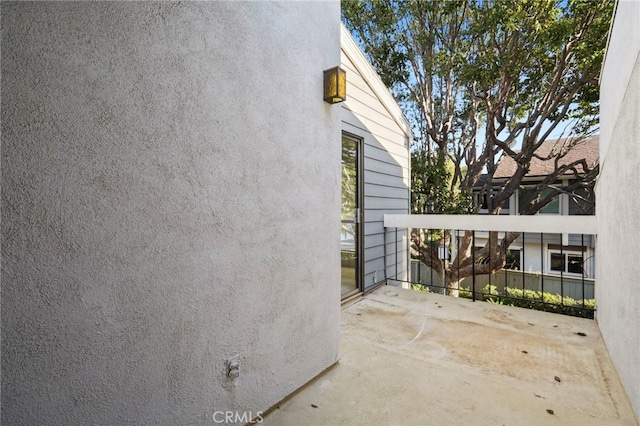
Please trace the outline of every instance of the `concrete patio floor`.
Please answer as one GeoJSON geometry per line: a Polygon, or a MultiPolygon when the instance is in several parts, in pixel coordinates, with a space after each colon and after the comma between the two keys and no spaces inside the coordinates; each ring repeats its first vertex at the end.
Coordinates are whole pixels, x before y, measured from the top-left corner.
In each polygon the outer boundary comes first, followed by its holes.
{"type": "Polygon", "coordinates": [[[263,420],[262,425],[619,425],[637,425],[631,406],[610,360],[595,321],[468,300],[384,286],[342,310],[341,361],[270,412],[263,420]]]}

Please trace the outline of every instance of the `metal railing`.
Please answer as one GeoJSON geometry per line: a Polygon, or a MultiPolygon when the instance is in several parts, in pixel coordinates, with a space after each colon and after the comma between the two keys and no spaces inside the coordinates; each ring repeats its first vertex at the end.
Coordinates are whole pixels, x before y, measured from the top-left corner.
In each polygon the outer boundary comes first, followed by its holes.
{"type": "MultiPolygon", "coordinates": [[[[389,280],[417,290],[442,293],[500,304],[511,305],[590,318],[594,318],[595,308],[595,239],[596,233],[595,216],[491,216],[469,215],[385,215],[386,236],[408,228],[410,235],[411,258],[406,271],[396,270],[389,280]]],[[[392,244],[385,244],[387,255],[396,256],[399,251],[398,239],[394,238],[392,244]]]]}

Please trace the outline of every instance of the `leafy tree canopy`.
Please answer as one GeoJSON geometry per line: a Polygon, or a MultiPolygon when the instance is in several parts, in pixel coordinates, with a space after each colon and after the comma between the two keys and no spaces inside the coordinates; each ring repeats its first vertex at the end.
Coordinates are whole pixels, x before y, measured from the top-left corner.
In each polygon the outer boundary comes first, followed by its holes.
{"type": "MultiPolygon", "coordinates": [[[[574,145],[598,129],[598,82],[613,6],[612,0],[375,0],[342,0],[342,15],[344,21],[384,81],[391,89],[414,127],[415,141],[412,160],[414,212],[457,213],[469,211],[469,195],[481,174],[487,172],[488,178],[483,190],[487,195],[489,213],[497,214],[512,194],[519,190],[539,147],[553,135],[562,139],[562,144],[544,159],[555,164],[555,170],[536,185],[535,192],[519,210],[524,214],[533,214],[564,192],[573,194],[593,186],[598,170],[598,164],[587,164],[585,160],[562,161],[574,145]],[[493,180],[495,165],[502,155],[511,157],[517,167],[513,175],[497,182],[493,180]]],[[[520,234],[508,232],[500,244],[493,234],[489,243],[471,259],[471,233],[464,233],[456,259],[440,261],[433,247],[424,246],[419,234],[413,234],[412,239],[422,261],[437,271],[446,270],[448,287],[472,272],[487,273],[504,267],[506,249],[520,234]],[[478,262],[492,252],[492,262],[478,262]],[[457,270],[450,268],[451,264],[460,265],[457,270]]],[[[450,234],[444,232],[441,243],[450,240],[450,234]]]]}
{"type": "MultiPolygon", "coordinates": [[[[613,5],[613,1],[557,0],[452,0],[378,1],[346,0],[342,3],[343,19],[387,85],[392,88],[406,114],[415,125],[416,141],[415,150],[447,156],[454,165],[452,187],[471,190],[482,171],[493,172],[495,161],[502,155],[510,155],[518,165],[518,170],[495,198],[494,211],[518,188],[538,147],[552,134],[560,133],[568,138],[566,148],[554,154],[564,156],[574,142],[595,131],[598,117],[598,81],[613,5]],[[519,141],[522,149],[513,149],[519,141]],[[478,140],[478,134],[484,134],[483,140],[478,140]]],[[[563,188],[567,191],[592,184],[598,171],[592,164],[585,175],[574,181],[576,188],[563,188]]],[[[557,177],[567,172],[565,168],[559,170],[544,186],[557,181],[557,177]]],[[[531,206],[531,214],[549,202],[550,198],[531,206]]]]}

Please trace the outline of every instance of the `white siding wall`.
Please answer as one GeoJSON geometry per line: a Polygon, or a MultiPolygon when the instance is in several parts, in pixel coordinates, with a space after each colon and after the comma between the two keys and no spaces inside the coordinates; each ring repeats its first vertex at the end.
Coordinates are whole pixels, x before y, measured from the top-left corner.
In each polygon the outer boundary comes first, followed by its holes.
{"type": "MultiPolygon", "coordinates": [[[[525,270],[540,271],[542,266],[541,258],[544,258],[545,271],[549,271],[549,245],[560,245],[564,238],[565,240],[563,245],[581,246],[583,241],[585,248],[584,259],[590,258],[593,252],[595,237],[592,235],[584,234],[584,241],[581,234],[564,234],[564,237],[559,234],[544,233],[542,236],[542,246],[543,250],[541,252],[541,235],[538,233],[525,233],[525,244],[524,248],[525,256],[523,266],[525,270]]],[[[480,231],[476,233],[476,247],[484,247],[488,239],[488,233],[480,231]]],[[[586,271],[588,277],[593,277],[595,269],[594,262],[592,261],[586,263],[586,271]]],[[[509,248],[522,251],[522,236],[519,236],[512,244],[509,248]]]]}
{"type": "Polygon", "coordinates": [[[598,237],[596,251],[598,260],[596,293],[597,307],[597,319],[605,342],[638,418],[640,418],[640,335],[637,328],[640,323],[640,288],[638,284],[640,275],[640,197],[638,191],[638,173],[640,162],[640,1],[619,1],[614,19],[601,80],[601,116],[600,159],[601,171],[596,188],[598,237]]]}
{"type": "Polygon", "coordinates": [[[396,247],[396,232],[389,232],[386,238],[387,244],[387,270],[385,275],[384,245],[385,241],[383,218],[384,213],[408,214],[410,206],[410,161],[409,148],[411,137],[409,127],[395,102],[355,44],[348,33],[343,27],[342,36],[342,54],[341,65],[347,72],[347,101],[342,104],[343,131],[363,140],[364,158],[363,170],[364,176],[364,214],[364,283],[365,291],[384,279],[394,277],[398,274],[398,279],[406,279],[408,256],[406,231],[398,231],[396,247]]]}
{"type": "Polygon", "coordinates": [[[153,424],[211,425],[215,411],[238,411],[240,425],[291,393],[337,360],[340,313],[339,215],[340,203],[340,108],[322,101],[322,70],[340,63],[339,2],[42,2],[2,2],[2,425],[153,424]],[[240,377],[227,378],[225,358],[236,352],[240,354],[240,377]]]}

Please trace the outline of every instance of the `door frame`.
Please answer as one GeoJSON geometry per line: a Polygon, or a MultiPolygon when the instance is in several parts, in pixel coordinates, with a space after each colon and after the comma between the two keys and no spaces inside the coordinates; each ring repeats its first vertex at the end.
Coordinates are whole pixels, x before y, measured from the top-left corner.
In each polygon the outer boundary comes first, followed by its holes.
{"type": "Polygon", "coordinates": [[[363,292],[364,274],[364,226],[365,222],[364,195],[364,138],[355,134],[343,130],[341,134],[341,145],[343,139],[347,139],[356,143],[357,150],[356,167],[356,200],[358,212],[357,214],[356,229],[357,237],[354,239],[356,247],[356,288],[344,294],[341,293],[341,300],[344,300],[356,294],[363,292]]]}

